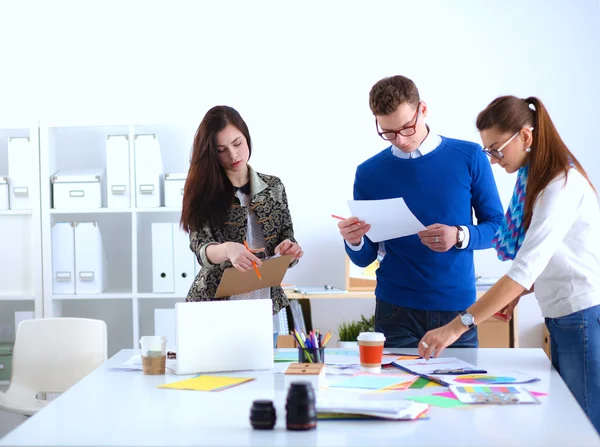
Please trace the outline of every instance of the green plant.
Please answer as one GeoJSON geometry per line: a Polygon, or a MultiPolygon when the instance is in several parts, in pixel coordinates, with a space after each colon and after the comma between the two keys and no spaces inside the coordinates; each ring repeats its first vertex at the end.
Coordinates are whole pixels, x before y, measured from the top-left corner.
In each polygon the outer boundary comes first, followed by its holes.
{"type": "Polygon", "coordinates": [[[374,314],[369,320],[362,315],[361,314],[361,319],[357,321],[343,322],[338,325],[338,335],[340,341],[355,341],[360,333],[361,332],[370,332],[374,331],[374,314]]]}

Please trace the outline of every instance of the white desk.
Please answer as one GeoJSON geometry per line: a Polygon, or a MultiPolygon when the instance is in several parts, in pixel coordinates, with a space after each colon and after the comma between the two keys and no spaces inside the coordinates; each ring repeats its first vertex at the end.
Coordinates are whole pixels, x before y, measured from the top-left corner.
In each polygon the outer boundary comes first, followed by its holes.
{"type": "MultiPolygon", "coordinates": [[[[285,392],[282,375],[269,372],[236,373],[241,376],[254,375],[257,380],[217,393],[159,389],[155,385],[180,380],[180,375],[144,376],[142,372],[110,371],[103,365],[0,441],[0,446],[173,446],[194,445],[285,446],[292,445],[313,446],[438,445],[442,446],[459,445],[594,446],[600,445],[600,439],[541,349],[448,349],[445,355],[458,357],[476,365],[490,369],[516,369],[543,380],[528,387],[533,390],[548,392],[549,396],[541,397],[542,405],[490,405],[459,409],[430,408],[430,420],[403,422],[377,421],[319,421],[316,431],[292,432],[285,429],[285,392]],[[253,399],[275,399],[278,425],[271,431],[254,431],[249,424],[249,411],[253,399]]],[[[109,360],[108,364],[117,364],[131,357],[137,351],[123,350],[109,360]]],[[[442,387],[398,392],[410,395],[436,392],[442,387]]]]}

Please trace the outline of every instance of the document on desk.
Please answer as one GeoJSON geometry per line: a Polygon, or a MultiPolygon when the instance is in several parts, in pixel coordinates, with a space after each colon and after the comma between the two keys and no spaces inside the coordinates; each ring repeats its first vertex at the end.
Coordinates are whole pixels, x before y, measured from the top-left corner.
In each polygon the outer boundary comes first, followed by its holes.
{"type": "Polygon", "coordinates": [[[366,234],[372,242],[377,242],[384,241],[411,235],[425,229],[425,226],[419,221],[406,204],[403,198],[392,198],[394,199],[372,200],[349,200],[348,203],[352,216],[357,217],[372,226],[366,234]]]}

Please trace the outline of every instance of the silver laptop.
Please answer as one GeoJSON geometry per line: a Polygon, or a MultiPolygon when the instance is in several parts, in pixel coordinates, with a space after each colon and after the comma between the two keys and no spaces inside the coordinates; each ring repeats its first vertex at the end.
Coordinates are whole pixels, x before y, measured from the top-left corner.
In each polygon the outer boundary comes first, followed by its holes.
{"type": "Polygon", "coordinates": [[[176,374],[189,374],[246,370],[262,370],[274,368],[272,301],[267,299],[250,300],[212,301],[175,303],[175,334],[177,349],[176,374]]]}

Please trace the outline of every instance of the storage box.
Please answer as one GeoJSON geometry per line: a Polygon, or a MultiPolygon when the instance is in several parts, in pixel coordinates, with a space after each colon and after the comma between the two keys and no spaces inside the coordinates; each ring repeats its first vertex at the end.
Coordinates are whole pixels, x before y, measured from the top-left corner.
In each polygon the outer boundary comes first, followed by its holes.
{"type": "Polygon", "coordinates": [[[9,181],[8,177],[4,176],[0,176],[0,210],[9,210],[9,181]]]}
{"type": "Polygon", "coordinates": [[[75,240],[75,294],[97,294],[105,291],[107,280],[107,263],[106,254],[103,248],[102,238],[97,222],[79,222],[75,224],[74,238],[75,240]]]}
{"type": "Polygon", "coordinates": [[[12,357],[14,342],[0,342],[0,380],[11,380],[12,362],[12,357]]]}
{"type": "Polygon", "coordinates": [[[53,209],[69,209],[73,210],[102,208],[103,204],[103,179],[104,175],[102,170],[82,170],[78,171],[58,171],[51,178],[53,186],[53,209]]]}
{"type": "Polygon", "coordinates": [[[184,192],[184,188],[187,175],[186,173],[179,174],[175,174],[171,173],[165,175],[165,207],[182,208],[182,200],[184,192]]]}

